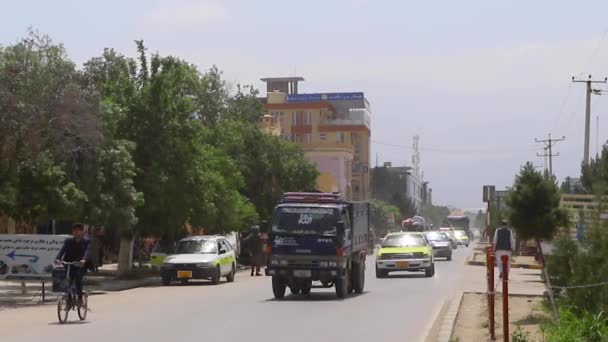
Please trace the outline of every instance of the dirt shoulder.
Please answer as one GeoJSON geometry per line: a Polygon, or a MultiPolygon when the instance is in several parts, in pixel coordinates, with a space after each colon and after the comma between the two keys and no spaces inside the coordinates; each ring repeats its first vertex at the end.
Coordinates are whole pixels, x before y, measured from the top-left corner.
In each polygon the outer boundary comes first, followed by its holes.
{"type": "MultiPolygon", "coordinates": [[[[465,293],[460,306],[452,334],[452,339],[458,341],[490,341],[487,299],[486,294],[472,293],[465,293]]],[[[543,298],[539,296],[509,296],[509,333],[513,334],[519,327],[523,333],[528,335],[528,341],[544,341],[541,329],[541,323],[550,317],[542,310],[542,304],[543,298]]],[[[496,327],[495,331],[497,340],[502,340],[502,297],[500,293],[497,293],[495,303],[495,316],[496,327]]]]}

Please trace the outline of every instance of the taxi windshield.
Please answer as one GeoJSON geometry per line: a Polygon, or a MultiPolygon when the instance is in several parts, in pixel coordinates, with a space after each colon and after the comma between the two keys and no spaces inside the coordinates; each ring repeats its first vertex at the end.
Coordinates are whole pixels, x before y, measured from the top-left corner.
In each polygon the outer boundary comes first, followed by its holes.
{"type": "Polygon", "coordinates": [[[422,235],[415,234],[417,235],[411,235],[390,235],[385,238],[382,244],[382,247],[405,247],[422,246],[426,245],[425,241],[422,235]]]}
{"type": "Polygon", "coordinates": [[[200,253],[205,254],[217,254],[217,244],[213,241],[187,240],[185,241],[180,241],[177,246],[176,250],[176,254],[196,254],[200,253]]]}

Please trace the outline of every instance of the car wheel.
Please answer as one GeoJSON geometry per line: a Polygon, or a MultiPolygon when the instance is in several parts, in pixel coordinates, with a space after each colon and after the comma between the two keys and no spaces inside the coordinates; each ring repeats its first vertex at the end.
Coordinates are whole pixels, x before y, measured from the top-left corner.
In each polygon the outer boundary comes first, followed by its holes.
{"type": "Polygon", "coordinates": [[[448,260],[446,261],[451,261],[452,259],[452,253],[451,253],[449,254],[448,255],[446,259],[448,260]]]}
{"type": "Polygon", "coordinates": [[[285,281],[281,278],[277,276],[273,276],[272,279],[272,286],[273,292],[275,299],[280,299],[284,298],[285,293],[286,289],[286,285],[285,281]]]}
{"type": "Polygon", "coordinates": [[[231,269],[230,273],[226,276],[227,282],[234,282],[235,278],[235,264],[233,263],[231,267],[231,269]]]}
{"type": "Polygon", "coordinates": [[[302,288],[301,291],[302,294],[305,295],[309,295],[311,292],[311,288],[309,287],[305,287],[307,288],[302,288]]]}
{"type": "Polygon", "coordinates": [[[212,284],[216,285],[219,284],[221,276],[221,273],[219,265],[218,265],[215,273],[211,279],[212,284]]]}
{"type": "Polygon", "coordinates": [[[435,272],[434,269],[434,263],[432,263],[431,266],[425,269],[425,276],[428,277],[433,277],[435,272]]]}
{"type": "Polygon", "coordinates": [[[386,278],[388,276],[388,272],[386,271],[380,270],[376,264],[376,278],[386,278]]]}

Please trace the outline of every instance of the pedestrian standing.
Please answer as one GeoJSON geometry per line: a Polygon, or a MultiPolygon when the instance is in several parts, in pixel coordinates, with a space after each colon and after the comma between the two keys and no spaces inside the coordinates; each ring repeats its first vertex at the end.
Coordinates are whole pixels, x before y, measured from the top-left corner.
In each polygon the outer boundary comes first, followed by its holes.
{"type": "Polygon", "coordinates": [[[257,277],[262,275],[260,271],[262,262],[263,255],[262,246],[262,238],[259,226],[253,226],[250,234],[244,240],[244,242],[247,242],[251,259],[251,276],[254,276],[254,270],[257,277]]]}
{"type": "Polygon", "coordinates": [[[502,278],[503,272],[503,267],[502,263],[501,258],[504,255],[508,256],[509,259],[507,265],[507,273],[510,269],[511,257],[512,252],[515,248],[515,238],[512,230],[508,228],[506,220],[501,220],[501,226],[495,232],[493,241],[495,248],[495,252],[496,262],[500,273],[499,277],[502,278]]]}

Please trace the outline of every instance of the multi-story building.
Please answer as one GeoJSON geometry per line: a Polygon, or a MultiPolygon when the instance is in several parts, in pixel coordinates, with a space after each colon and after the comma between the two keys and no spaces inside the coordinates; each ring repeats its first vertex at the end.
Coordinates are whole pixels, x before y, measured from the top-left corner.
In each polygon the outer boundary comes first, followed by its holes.
{"type": "Polygon", "coordinates": [[[317,183],[319,191],[341,192],[345,198],[353,200],[367,200],[370,196],[369,158],[370,154],[370,107],[362,92],[340,93],[322,93],[302,94],[298,93],[298,82],[304,79],[300,77],[286,78],[266,78],[262,79],[267,85],[266,109],[268,113],[262,120],[261,126],[269,132],[276,132],[286,139],[301,145],[307,158],[315,163],[320,174],[317,183]]]}
{"type": "Polygon", "coordinates": [[[372,182],[373,198],[385,201],[390,201],[395,194],[399,194],[410,199],[416,210],[420,211],[424,206],[432,204],[431,191],[429,186],[429,182],[425,182],[414,174],[415,169],[409,166],[399,167],[393,167],[391,163],[387,162],[381,167],[377,167],[372,170],[372,182]]]}

